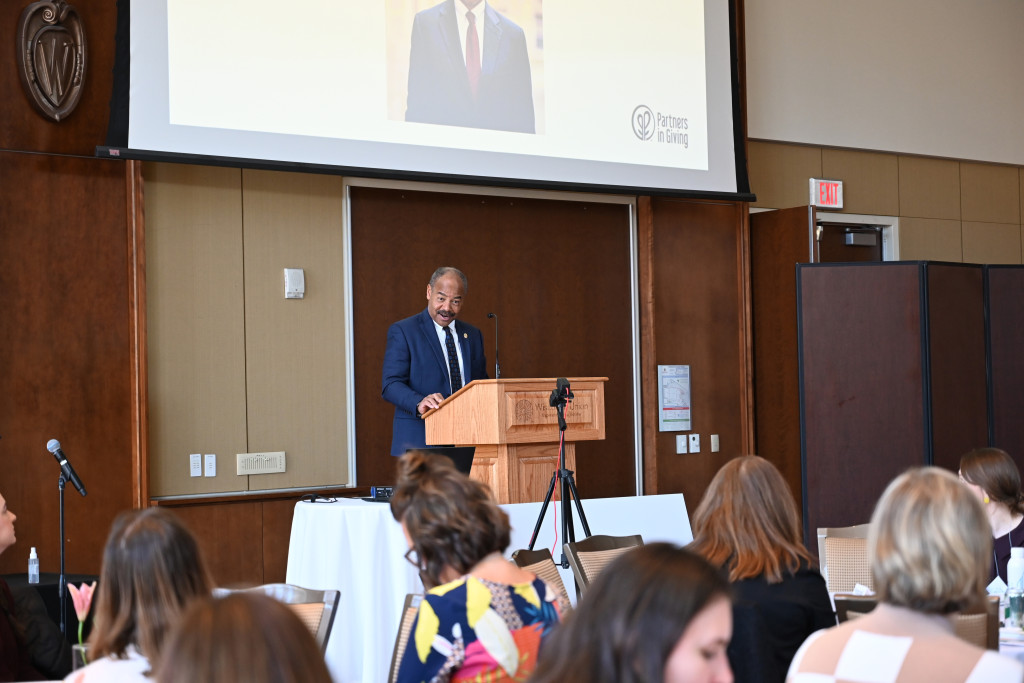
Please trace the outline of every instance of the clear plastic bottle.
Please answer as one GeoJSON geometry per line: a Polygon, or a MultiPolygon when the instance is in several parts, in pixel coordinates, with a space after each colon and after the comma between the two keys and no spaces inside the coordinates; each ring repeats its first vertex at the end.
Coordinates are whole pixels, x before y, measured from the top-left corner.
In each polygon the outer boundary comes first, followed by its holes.
{"type": "Polygon", "coordinates": [[[1011,549],[1011,556],[1007,565],[1007,584],[1009,588],[1020,589],[1024,589],[1024,548],[1015,547],[1011,549]]]}
{"type": "Polygon", "coordinates": [[[32,547],[30,551],[30,554],[28,562],[28,584],[39,584],[39,563],[36,548],[32,547]]]}

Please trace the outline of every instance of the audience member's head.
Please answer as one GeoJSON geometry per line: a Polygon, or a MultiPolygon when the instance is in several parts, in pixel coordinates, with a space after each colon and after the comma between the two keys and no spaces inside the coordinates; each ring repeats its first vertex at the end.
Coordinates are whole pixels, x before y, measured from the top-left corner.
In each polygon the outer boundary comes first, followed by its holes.
{"type": "Polygon", "coordinates": [[[1013,514],[1024,514],[1024,498],[1021,491],[1021,478],[1019,470],[1012,458],[1004,450],[989,447],[972,450],[960,459],[960,476],[983,503],[1005,507],[1013,514]]]}
{"type": "Polygon", "coordinates": [[[698,555],[667,543],[653,543],[625,552],[601,572],[564,623],[554,631],[542,650],[533,683],[560,683],[564,681],[587,681],[591,683],[653,683],[732,682],[732,676],[726,654],[732,626],[729,585],[723,576],[698,555]]]}
{"type": "Polygon", "coordinates": [[[802,544],[799,517],[791,490],[774,465],[759,456],[745,456],[730,460],[715,475],[693,516],[694,539],[690,549],[706,558],[713,566],[727,568],[730,581],[762,576],[772,583],[782,581],[784,572],[794,573],[803,565],[812,565],[814,559],[802,544]]]}
{"type": "Polygon", "coordinates": [[[218,683],[222,681],[244,681],[251,683],[330,683],[331,679],[322,655],[310,631],[289,607],[266,595],[250,592],[236,592],[222,598],[212,598],[196,603],[187,611],[170,637],[155,679],[161,683],[218,683]]]}
{"type": "Polygon", "coordinates": [[[451,460],[443,455],[412,451],[400,457],[398,478],[390,504],[393,517],[401,523],[421,571],[435,584],[451,580],[466,573],[484,558],[493,553],[503,553],[510,541],[510,527],[507,514],[499,508],[486,485],[471,479],[456,470],[451,460]]]}
{"type": "Polygon", "coordinates": [[[986,514],[977,498],[949,472],[935,467],[911,469],[898,477],[886,488],[872,515],[868,541],[874,587],[881,601],[921,612],[946,614],[976,606],[984,599],[987,573],[992,551],[992,541],[986,514]]]}
{"type": "Polygon", "coordinates": [[[95,660],[108,655],[123,657],[129,646],[134,646],[155,666],[167,634],[191,602],[209,596],[212,589],[210,578],[195,539],[178,518],[164,508],[122,512],[114,521],[105,546],[91,636],[90,658],[95,660]]]}
{"type": "Polygon", "coordinates": [[[0,554],[16,543],[16,537],[14,523],[18,517],[7,507],[7,503],[4,497],[0,494],[0,554]]]}

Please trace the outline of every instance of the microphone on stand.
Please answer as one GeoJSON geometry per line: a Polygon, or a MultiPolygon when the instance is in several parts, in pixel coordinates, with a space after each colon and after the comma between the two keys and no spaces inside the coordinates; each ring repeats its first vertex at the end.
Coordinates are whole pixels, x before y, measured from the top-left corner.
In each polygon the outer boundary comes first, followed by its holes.
{"type": "Polygon", "coordinates": [[[50,439],[47,443],[46,447],[56,458],[66,479],[72,482],[76,489],[83,497],[87,495],[84,485],[78,476],[65,455],[61,449],[60,443],[55,439],[50,439]]]}
{"type": "Polygon", "coordinates": [[[487,313],[487,318],[493,318],[495,322],[495,379],[500,379],[500,365],[498,357],[498,318],[496,314],[492,312],[487,313]]]}

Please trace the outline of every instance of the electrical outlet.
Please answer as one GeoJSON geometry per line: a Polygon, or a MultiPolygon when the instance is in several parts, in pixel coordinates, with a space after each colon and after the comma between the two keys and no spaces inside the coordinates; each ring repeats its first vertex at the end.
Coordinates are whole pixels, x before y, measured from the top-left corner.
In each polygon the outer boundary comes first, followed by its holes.
{"type": "Polygon", "coordinates": [[[216,477],[216,454],[205,454],[205,471],[204,476],[209,477],[216,477]]]}
{"type": "Polygon", "coordinates": [[[689,434],[689,453],[700,453],[700,439],[699,434],[689,434]]]}
{"type": "Polygon", "coordinates": [[[195,453],[189,455],[190,461],[190,477],[202,477],[202,471],[201,454],[195,453]]]}
{"type": "Polygon", "coordinates": [[[687,453],[687,438],[685,434],[681,434],[676,436],[676,454],[683,454],[687,453]]]}

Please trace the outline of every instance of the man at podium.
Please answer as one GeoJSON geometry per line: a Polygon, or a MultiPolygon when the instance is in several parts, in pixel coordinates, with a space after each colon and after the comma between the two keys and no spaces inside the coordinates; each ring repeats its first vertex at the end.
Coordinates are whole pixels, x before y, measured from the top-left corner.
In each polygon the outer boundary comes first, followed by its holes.
{"type": "Polygon", "coordinates": [[[423,413],[438,406],[441,401],[471,381],[488,378],[482,335],[479,329],[462,321],[455,322],[468,289],[467,277],[455,267],[440,267],[432,275],[426,289],[427,308],[418,314],[395,323],[389,327],[382,371],[382,397],[395,406],[391,455],[400,456],[409,448],[423,448],[425,444],[425,427],[422,417],[423,413]]]}

